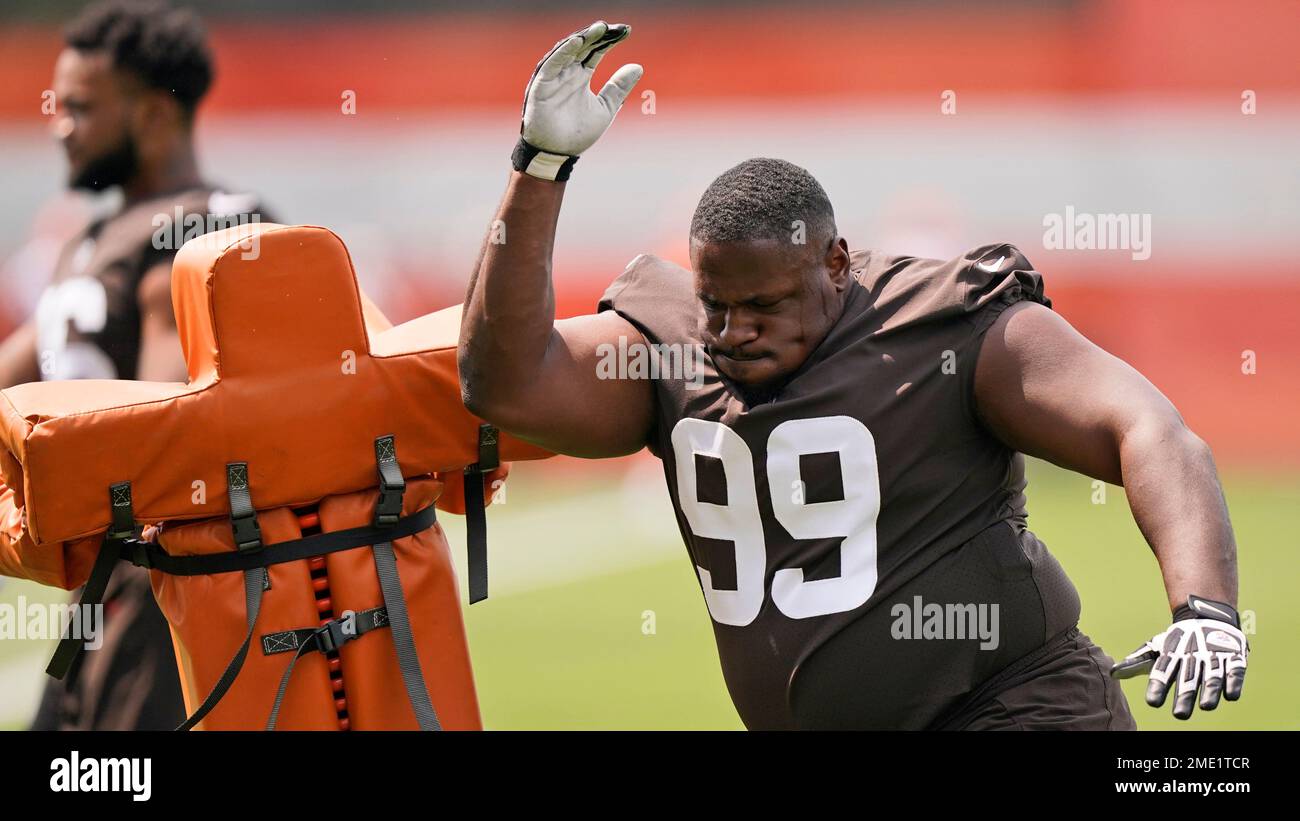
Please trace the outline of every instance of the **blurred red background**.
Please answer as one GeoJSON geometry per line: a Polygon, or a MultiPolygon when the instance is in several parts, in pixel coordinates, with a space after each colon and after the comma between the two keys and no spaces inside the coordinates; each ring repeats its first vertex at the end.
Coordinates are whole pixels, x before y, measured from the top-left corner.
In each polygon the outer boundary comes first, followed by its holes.
{"type": "MultiPolygon", "coordinates": [[[[1103,1],[1068,3],[801,5],[713,8],[614,3],[599,13],[633,23],[634,35],[601,69],[599,81],[625,60],[647,66],[642,85],[603,143],[577,167],[557,249],[557,295],[561,314],[587,312],[627,259],[646,250],[685,260],[685,233],[695,198],[712,176],[748,155],[772,152],[809,167],[828,187],[851,245],[941,256],[987,242],[1013,240],[1044,273],[1057,309],[1092,339],[1139,368],[1170,396],[1223,462],[1264,466],[1300,465],[1300,361],[1300,165],[1295,148],[1300,116],[1300,72],[1295,56],[1300,4],[1270,0],[1248,3],[1103,1]],[[1088,212],[1151,214],[1151,259],[1136,260],[1126,251],[1065,251],[1043,248],[1042,219],[1069,206],[1088,212]],[[944,91],[955,91],[956,116],[940,113],[944,91]],[[1247,350],[1254,353],[1256,373],[1242,372],[1247,350]],[[1248,92],[1258,110],[1242,110],[1248,92]]],[[[594,16],[590,10],[495,9],[496,13],[211,15],[220,78],[199,120],[201,147],[212,178],[264,194],[282,221],[326,224],[348,241],[367,289],[398,320],[458,301],[506,173],[524,81],[550,42],[594,16]],[[340,109],[350,91],[357,113],[340,109]]],[[[13,257],[31,237],[56,235],[71,222],[60,214],[39,225],[33,215],[60,192],[63,161],[47,138],[40,106],[60,44],[56,25],[18,20],[0,30],[6,82],[0,86],[0,166],[8,181],[7,204],[0,208],[0,255],[10,255],[0,331],[23,316],[40,284],[42,254],[13,257]]]]}

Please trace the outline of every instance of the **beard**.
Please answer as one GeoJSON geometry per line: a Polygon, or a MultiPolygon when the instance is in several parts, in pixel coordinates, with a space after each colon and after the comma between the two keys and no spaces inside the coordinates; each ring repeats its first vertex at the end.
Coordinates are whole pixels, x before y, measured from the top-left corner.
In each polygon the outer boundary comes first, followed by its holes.
{"type": "Polygon", "coordinates": [[[138,171],[138,156],[136,144],[129,133],[124,135],[117,145],[87,163],[80,171],[70,178],[69,188],[99,192],[114,186],[125,185],[138,171]]]}

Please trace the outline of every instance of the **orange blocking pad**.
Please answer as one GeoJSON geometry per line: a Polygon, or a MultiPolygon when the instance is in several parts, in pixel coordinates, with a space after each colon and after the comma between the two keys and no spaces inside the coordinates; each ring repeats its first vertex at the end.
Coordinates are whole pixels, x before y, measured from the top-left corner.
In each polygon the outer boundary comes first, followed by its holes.
{"type": "MultiPolygon", "coordinates": [[[[361,547],[324,556],[324,584],[314,586],[308,559],[270,566],[271,580],[256,627],[254,644],[237,679],[221,702],[198,726],[203,729],[252,729],[263,727],[291,653],[265,654],[261,646],[269,634],[318,626],[320,594],[327,590],[331,616],[338,618],[348,611],[359,613],[384,603],[369,547],[361,547]]],[[[480,720],[450,549],[440,526],[393,542],[423,676],[443,729],[480,729],[480,720]]],[[[340,647],[333,669],[327,656],[313,651],[297,662],[276,724],[279,729],[338,730],[342,711],[350,729],[417,729],[397,666],[391,630],[381,628],[340,647]],[[346,702],[341,712],[335,702],[340,697],[346,702]]],[[[171,625],[187,712],[192,714],[222,674],[246,630],[243,576],[239,572],[194,576],[174,576],[152,571],[154,593],[171,625]]],[[[160,542],[170,554],[185,555],[235,549],[228,522],[224,518],[164,529],[160,542]]],[[[323,499],[318,517],[324,533],[363,526],[373,519],[377,490],[323,499]]],[[[258,514],[263,536],[267,541],[287,541],[301,537],[297,516],[283,508],[258,514]]],[[[435,479],[409,481],[402,514],[410,515],[429,505],[444,488],[435,479]]]]}
{"type": "MultiPolygon", "coordinates": [[[[256,223],[215,232],[187,243],[178,253],[173,270],[173,301],[190,377],[189,384],[86,380],[22,385],[0,393],[0,481],[6,486],[9,514],[0,513],[0,571],[71,589],[83,582],[90,567],[87,538],[105,532],[110,522],[107,487],[130,479],[137,522],[154,524],[226,516],[225,464],[248,461],[251,496],[259,509],[310,504],[328,495],[367,489],[376,485],[373,445],[376,436],[395,435],[406,475],[456,471],[475,461],[478,421],[461,406],[456,360],[460,308],[453,307],[389,328],[375,308],[364,308],[347,249],[328,229],[256,223]],[[25,511],[22,523],[14,521],[14,509],[25,511]],[[49,545],[57,555],[35,555],[49,545]]],[[[503,435],[500,454],[502,461],[545,457],[545,451],[503,435]]]]}
{"type": "MultiPolygon", "coordinates": [[[[448,309],[393,327],[359,291],[346,249],[334,234],[321,228],[252,224],[207,235],[182,247],[173,268],[173,299],[190,378],[187,385],[95,380],[31,384],[0,392],[0,572],[71,588],[85,582],[102,544],[115,551],[120,543],[104,539],[112,521],[109,486],[129,481],[134,518],[169,557],[234,553],[227,464],[246,461],[249,493],[265,555],[306,536],[372,526],[379,499],[376,440],[392,435],[404,484],[401,515],[407,518],[433,505],[463,511],[463,500],[440,498],[447,483],[462,491],[461,471],[479,459],[479,420],[463,409],[456,366],[459,308],[448,309]]],[[[253,729],[265,726],[279,683],[294,654],[269,651],[286,631],[308,631],[345,616],[385,608],[368,631],[333,647],[304,653],[297,662],[277,719],[283,729],[399,729],[419,726],[397,662],[397,632],[388,621],[394,602],[383,595],[372,546],[359,546],[271,565],[247,660],[225,697],[198,726],[209,729],[253,729]]],[[[443,530],[436,524],[391,541],[419,670],[443,728],[478,729],[479,718],[454,571],[443,530]]],[[[245,572],[173,575],[154,569],[153,590],[171,626],[188,709],[192,711],[211,692],[247,632],[245,572]]],[[[545,451],[502,435],[496,443],[502,464],[487,476],[485,496],[512,459],[545,458],[545,451]]]]}

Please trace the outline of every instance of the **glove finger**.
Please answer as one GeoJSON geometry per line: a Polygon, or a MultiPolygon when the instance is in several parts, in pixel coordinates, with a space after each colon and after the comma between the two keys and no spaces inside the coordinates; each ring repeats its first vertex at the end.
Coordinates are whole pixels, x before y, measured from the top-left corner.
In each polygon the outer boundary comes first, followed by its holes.
{"type": "Polygon", "coordinates": [[[643,75],[643,68],[636,64],[629,64],[620,68],[603,87],[598,95],[605,108],[613,116],[623,104],[635,85],[643,75]]]}
{"type": "Polygon", "coordinates": [[[1233,654],[1228,656],[1225,664],[1226,670],[1226,684],[1224,696],[1228,701],[1235,701],[1239,699],[1244,685],[1244,680],[1246,673],[1246,661],[1240,654],[1233,654]]]}
{"type": "Polygon", "coordinates": [[[545,80],[553,79],[566,67],[577,61],[587,42],[586,35],[599,25],[604,23],[596,23],[586,29],[574,33],[556,44],[552,49],[539,63],[534,75],[545,80]]]}
{"type": "Polygon", "coordinates": [[[1207,663],[1203,672],[1204,677],[1199,705],[1203,711],[1212,711],[1218,706],[1224,683],[1224,660],[1221,654],[1213,654],[1207,663]]]}
{"type": "Polygon", "coordinates": [[[1173,707],[1173,714],[1175,718],[1182,720],[1188,720],[1193,713],[1200,679],[1201,663],[1196,656],[1189,654],[1181,658],[1179,675],[1177,679],[1177,689],[1173,707]]]}
{"type": "Polygon", "coordinates": [[[1118,679],[1124,679],[1136,677],[1148,673],[1158,657],[1158,653],[1144,644],[1119,662],[1114,664],[1109,672],[1111,676],[1118,679]]]}
{"type": "Polygon", "coordinates": [[[591,53],[603,43],[609,31],[609,24],[602,20],[598,20],[583,30],[575,33],[583,41],[575,56],[575,60],[585,68],[587,59],[591,53]]]}
{"type": "Polygon", "coordinates": [[[610,24],[604,32],[591,43],[589,49],[585,49],[581,56],[581,62],[584,68],[595,69],[608,51],[615,45],[625,39],[630,33],[630,26],[623,24],[610,24]]]}
{"type": "Polygon", "coordinates": [[[1149,675],[1149,681],[1146,693],[1146,702],[1153,707],[1161,707],[1166,699],[1171,683],[1179,668],[1178,656],[1162,655],[1156,661],[1149,675]]]}

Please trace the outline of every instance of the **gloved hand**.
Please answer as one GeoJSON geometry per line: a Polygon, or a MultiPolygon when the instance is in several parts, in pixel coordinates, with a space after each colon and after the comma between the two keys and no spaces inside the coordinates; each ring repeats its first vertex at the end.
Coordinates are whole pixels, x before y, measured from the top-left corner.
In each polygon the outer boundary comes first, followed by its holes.
{"type": "Polygon", "coordinates": [[[1151,707],[1162,707],[1170,688],[1171,681],[1177,676],[1177,688],[1173,711],[1175,718],[1188,719],[1193,712],[1199,685],[1201,710],[1216,709],[1221,694],[1229,701],[1235,701],[1241,696],[1246,670],[1248,647],[1236,610],[1224,603],[1189,595],[1187,604],[1175,611],[1173,624],[1112,667],[1111,675],[1117,678],[1130,678],[1150,671],[1146,699],[1151,707]]]}
{"type": "Polygon", "coordinates": [[[606,130],[643,72],[641,65],[629,64],[618,69],[597,95],[590,90],[591,77],[606,52],[630,34],[630,26],[599,21],[557,43],[538,64],[527,86],[522,116],[521,137],[512,156],[513,168],[539,178],[557,181],[567,180],[579,155],[596,142],[606,130]]]}

